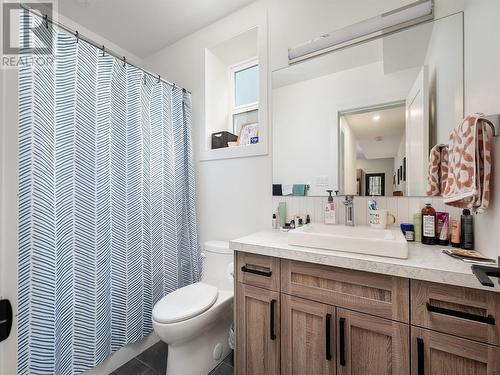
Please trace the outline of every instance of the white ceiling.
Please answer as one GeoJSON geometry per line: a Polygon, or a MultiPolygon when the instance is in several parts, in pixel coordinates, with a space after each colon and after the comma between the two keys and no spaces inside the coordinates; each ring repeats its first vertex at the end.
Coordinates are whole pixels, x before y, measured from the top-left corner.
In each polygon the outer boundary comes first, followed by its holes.
{"type": "Polygon", "coordinates": [[[403,135],[405,131],[405,106],[400,106],[395,108],[386,109],[345,116],[351,130],[356,137],[358,154],[360,150],[366,159],[390,158],[396,155],[403,135]],[[377,121],[372,118],[376,115],[381,118],[377,121]]]}
{"type": "Polygon", "coordinates": [[[144,58],[196,31],[255,1],[252,0],[103,0],[58,0],[58,11],[66,17],[139,57],[144,58]]]}

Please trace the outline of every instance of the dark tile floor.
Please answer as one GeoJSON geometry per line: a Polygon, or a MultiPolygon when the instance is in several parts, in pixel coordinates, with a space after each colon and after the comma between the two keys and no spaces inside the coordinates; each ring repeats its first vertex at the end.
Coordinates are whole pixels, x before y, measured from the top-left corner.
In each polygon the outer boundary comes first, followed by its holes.
{"type": "MultiPolygon", "coordinates": [[[[166,373],[168,347],[166,344],[160,341],[139,355],[116,370],[111,375],[165,375],[166,373]]],[[[232,375],[234,372],[232,357],[232,353],[228,357],[215,368],[209,375],[232,375]]]]}
{"type": "Polygon", "coordinates": [[[234,370],[233,353],[231,352],[232,353],[212,371],[209,375],[232,375],[234,374],[234,370]]]}

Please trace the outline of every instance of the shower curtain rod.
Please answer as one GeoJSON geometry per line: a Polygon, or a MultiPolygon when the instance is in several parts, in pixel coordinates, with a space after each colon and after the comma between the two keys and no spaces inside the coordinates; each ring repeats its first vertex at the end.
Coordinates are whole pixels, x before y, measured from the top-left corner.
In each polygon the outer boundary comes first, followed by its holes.
{"type": "MultiPolygon", "coordinates": [[[[30,7],[23,3],[19,6],[33,15],[43,19],[48,27],[48,22],[68,33],[73,35],[77,40],[81,40],[99,49],[103,52],[116,58],[124,63],[129,65],[142,71],[146,74],[151,76],[167,84],[173,88],[178,87],[175,83],[169,81],[163,78],[159,74],[155,74],[139,66],[127,61],[126,56],[122,56],[110,49],[106,49],[105,45],[100,45],[96,42],[88,37],[81,34],[76,30],[73,30],[69,27],[50,18],[47,14],[43,14],[37,10],[30,7]]],[[[187,93],[192,94],[188,89],[182,88],[187,93]]]]}

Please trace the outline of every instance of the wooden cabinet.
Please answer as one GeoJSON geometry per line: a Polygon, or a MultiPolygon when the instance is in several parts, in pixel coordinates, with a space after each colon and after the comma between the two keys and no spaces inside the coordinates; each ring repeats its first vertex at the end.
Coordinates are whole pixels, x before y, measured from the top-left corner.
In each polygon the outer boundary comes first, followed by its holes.
{"type": "Polygon", "coordinates": [[[309,374],[320,375],[335,374],[335,307],[283,294],[281,298],[282,308],[281,312],[282,324],[281,368],[283,374],[309,374]]]}
{"type": "Polygon", "coordinates": [[[237,282],[236,291],[236,337],[237,341],[236,362],[237,373],[241,375],[275,375],[280,374],[280,296],[278,292],[268,290],[243,284],[237,282]]]}
{"type": "Polygon", "coordinates": [[[338,358],[337,375],[377,375],[392,374],[397,375],[410,373],[409,336],[409,326],[406,324],[339,308],[337,312],[337,336],[338,358]]]}
{"type": "Polygon", "coordinates": [[[236,289],[236,375],[274,375],[278,374],[331,375],[500,375],[500,293],[465,288],[276,258],[237,252],[235,265],[237,278],[236,289]]]}
{"type": "Polygon", "coordinates": [[[419,375],[435,375],[439,374],[448,375],[500,375],[500,348],[490,345],[454,336],[416,327],[412,327],[412,351],[411,360],[412,374],[419,375]]]}

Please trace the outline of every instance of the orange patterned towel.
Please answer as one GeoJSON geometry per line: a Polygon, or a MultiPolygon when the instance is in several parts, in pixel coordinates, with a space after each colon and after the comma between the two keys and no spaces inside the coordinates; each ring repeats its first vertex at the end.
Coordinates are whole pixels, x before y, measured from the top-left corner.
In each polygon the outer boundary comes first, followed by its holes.
{"type": "Polygon", "coordinates": [[[449,167],[448,177],[444,194],[444,203],[455,207],[471,209],[478,213],[484,212],[488,206],[490,198],[490,186],[493,157],[492,153],[493,127],[489,121],[483,118],[481,113],[466,117],[463,123],[450,134],[449,167]]]}
{"type": "Polygon", "coordinates": [[[428,183],[427,194],[429,196],[441,196],[444,192],[448,176],[448,146],[441,144],[433,147],[431,150],[429,158],[428,183]]]}

